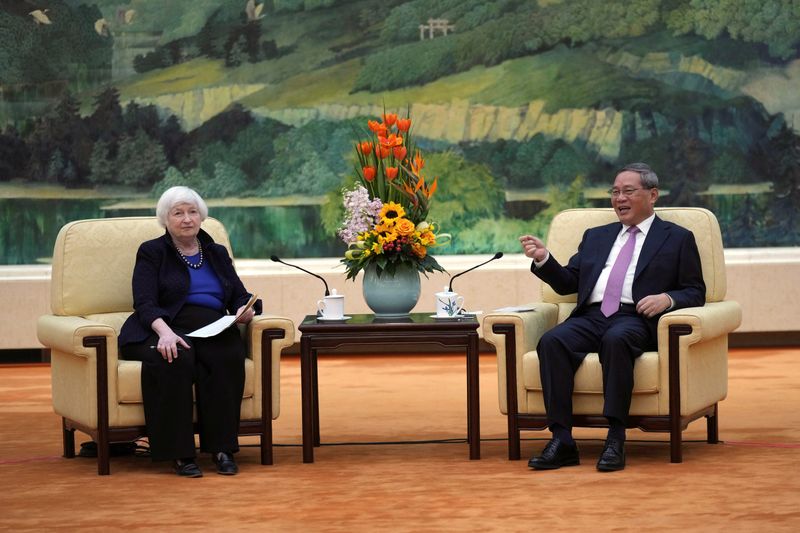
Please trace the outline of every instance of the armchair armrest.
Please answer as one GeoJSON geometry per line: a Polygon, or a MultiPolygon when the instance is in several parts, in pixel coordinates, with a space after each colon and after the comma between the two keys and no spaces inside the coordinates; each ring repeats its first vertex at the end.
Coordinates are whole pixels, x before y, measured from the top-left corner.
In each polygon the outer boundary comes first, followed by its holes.
{"type": "Polygon", "coordinates": [[[43,345],[50,348],[56,354],[66,354],[94,359],[96,358],[96,348],[85,346],[84,341],[87,337],[106,337],[109,355],[116,359],[116,342],[117,334],[113,327],[97,322],[91,321],[79,316],[42,315],[37,321],[37,337],[43,345]]]}
{"type": "Polygon", "coordinates": [[[493,312],[486,315],[483,321],[484,339],[494,345],[497,349],[498,356],[505,351],[505,335],[499,335],[494,326],[501,324],[508,324],[514,326],[515,332],[517,353],[523,353],[533,350],[544,333],[556,325],[558,316],[558,305],[538,302],[530,306],[535,307],[535,311],[517,312],[493,312]]]}
{"type": "MultiPolygon", "coordinates": [[[[248,356],[253,360],[256,374],[261,376],[261,380],[256,380],[256,400],[261,402],[263,414],[271,413],[272,420],[279,416],[280,408],[279,400],[280,396],[280,356],[282,349],[292,345],[294,341],[295,332],[293,323],[290,319],[276,316],[256,315],[247,326],[247,342],[248,356]],[[263,394],[264,387],[269,387],[271,394],[263,394]]],[[[263,464],[271,464],[271,458],[269,462],[263,464]]]]}
{"type": "MultiPolygon", "coordinates": [[[[692,327],[692,332],[682,337],[682,341],[688,345],[720,337],[733,331],[741,325],[742,313],[740,303],[733,301],[710,302],[704,306],[679,309],[665,314],[659,319],[658,330],[659,348],[669,340],[669,326],[684,325],[692,327]]],[[[662,346],[666,349],[666,343],[662,346]]]]}
{"type": "MultiPolygon", "coordinates": [[[[263,332],[266,330],[279,330],[283,331],[283,337],[274,336],[270,336],[272,344],[272,351],[279,354],[281,349],[291,346],[294,342],[294,324],[290,319],[278,316],[260,315],[256,315],[248,325],[248,332],[249,344],[253,352],[260,350],[263,332]]],[[[255,353],[251,353],[250,356],[255,357],[255,353]]]]}
{"type": "Polygon", "coordinates": [[[500,409],[502,413],[517,412],[518,402],[524,401],[524,392],[521,387],[521,381],[516,378],[522,375],[522,354],[535,349],[542,335],[557,324],[559,306],[555,304],[538,302],[533,305],[536,311],[520,312],[498,312],[487,314],[483,321],[484,340],[495,346],[498,366],[498,386],[500,409]]]}

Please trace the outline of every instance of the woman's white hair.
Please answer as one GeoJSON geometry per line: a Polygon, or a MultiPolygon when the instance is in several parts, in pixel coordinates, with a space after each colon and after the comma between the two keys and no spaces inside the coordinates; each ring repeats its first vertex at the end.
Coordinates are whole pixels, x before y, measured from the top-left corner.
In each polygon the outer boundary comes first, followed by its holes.
{"type": "Polygon", "coordinates": [[[192,189],[185,186],[174,186],[165,191],[161,196],[157,204],[156,210],[156,214],[159,223],[162,227],[166,227],[169,211],[176,205],[184,203],[193,205],[198,209],[202,221],[206,219],[208,215],[208,207],[200,195],[192,189]]]}

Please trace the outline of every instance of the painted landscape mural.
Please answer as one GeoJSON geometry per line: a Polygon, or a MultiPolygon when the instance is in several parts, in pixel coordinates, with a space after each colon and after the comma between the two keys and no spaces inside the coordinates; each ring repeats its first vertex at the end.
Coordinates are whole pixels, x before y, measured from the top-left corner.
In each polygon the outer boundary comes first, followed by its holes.
{"type": "Polygon", "coordinates": [[[726,247],[800,246],[800,0],[287,0],[0,0],[0,265],[48,262],[58,228],[73,219],[150,214],[161,191],[181,183],[197,189],[209,202],[210,212],[229,227],[237,258],[342,256],[346,246],[335,237],[342,218],[341,190],[353,183],[354,143],[367,120],[388,111],[411,115],[413,133],[440,185],[430,215],[454,240],[437,254],[518,252],[517,236],[523,232],[545,234],[552,214],[567,207],[609,204],[606,190],[620,164],[641,160],[653,165],[662,180],[661,204],[709,207],[719,217],[726,247]]]}

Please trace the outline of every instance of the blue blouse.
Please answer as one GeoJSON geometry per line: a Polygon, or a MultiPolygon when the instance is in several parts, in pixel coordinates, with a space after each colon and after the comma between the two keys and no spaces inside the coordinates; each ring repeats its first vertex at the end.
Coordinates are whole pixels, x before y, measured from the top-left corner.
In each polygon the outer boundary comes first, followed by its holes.
{"type": "MultiPolygon", "coordinates": [[[[190,285],[188,295],[185,304],[202,306],[221,311],[224,311],[224,304],[223,300],[224,294],[221,282],[212,267],[205,261],[199,269],[189,268],[190,278],[190,285]]],[[[186,256],[193,264],[199,261],[200,255],[199,253],[192,256],[186,256]]]]}

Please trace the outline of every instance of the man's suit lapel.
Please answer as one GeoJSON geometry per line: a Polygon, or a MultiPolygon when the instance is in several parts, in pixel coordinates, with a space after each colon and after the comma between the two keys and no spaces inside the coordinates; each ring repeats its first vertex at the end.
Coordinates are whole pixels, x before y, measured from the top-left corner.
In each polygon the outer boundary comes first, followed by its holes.
{"type": "Polygon", "coordinates": [[[584,284],[584,292],[580,295],[579,305],[583,304],[589,297],[604,267],[616,239],[622,227],[620,223],[615,223],[604,226],[601,233],[597,236],[594,242],[595,247],[592,253],[593,259],[593,266],[589,274],[588,282],[584,284]]]}
{"type": "Polygon", "coordinates": [[[647,235],[638,259],[634,276],[635,281],[644,269],[654,257],[658,251],[666,242],[669,236],[669,231],[667,226],[660,218],[656,216],[647,235]]]}

